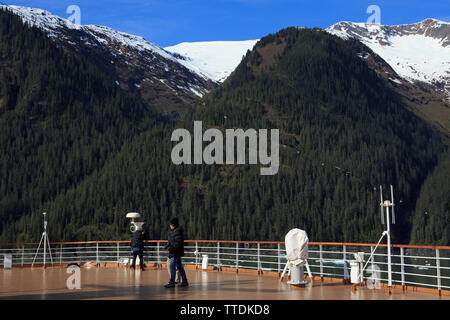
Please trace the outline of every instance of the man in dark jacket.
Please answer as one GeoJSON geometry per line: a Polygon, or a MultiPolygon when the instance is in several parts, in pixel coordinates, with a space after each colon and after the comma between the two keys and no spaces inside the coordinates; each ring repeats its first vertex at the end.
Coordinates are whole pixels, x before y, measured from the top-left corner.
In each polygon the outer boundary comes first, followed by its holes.
{"type": "Polygon", "coordinates": [[[180,226],[177,218],[173,218],[170,222],[170,226],[171,230],[169,236],[168,243],[165,248],[169,250],[170,266],[170,279],[169,283],[164,287],[168,288],[175,287],[175,281],[176,269],[178,269],[182,279],[182,281],[180,285],[181,287],[188,286],[188,282],[182,262],[181,257],[184,256],[184,232],[182,227],[180,226]]]}
{"type": "Polygon", "coordinates": [[[137,256],[139,256],[140,262],[140,268],[143,272],[145,270],[144,265],[144,261],[143,254],[144,250],[145,230],[142,228],[140,228],[134,232],[132,238],[131,245],[133,252],[133,257],[132,268],[135,269],[135,265],[137,256]]]}

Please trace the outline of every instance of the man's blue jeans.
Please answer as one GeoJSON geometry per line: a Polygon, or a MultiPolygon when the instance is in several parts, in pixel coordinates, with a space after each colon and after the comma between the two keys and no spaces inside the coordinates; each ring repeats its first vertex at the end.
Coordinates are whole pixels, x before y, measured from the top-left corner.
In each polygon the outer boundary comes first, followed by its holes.
{"type": "Polygon", "coordinates": [[[172,257],[174,258],[170,258],[170,283],[174,284],[175,283],[176,269],[178,269],[180,273],[182,280],[183,284],[187,282],[187,280],[184,268],[182,262],[181,257],[172,257]]]}

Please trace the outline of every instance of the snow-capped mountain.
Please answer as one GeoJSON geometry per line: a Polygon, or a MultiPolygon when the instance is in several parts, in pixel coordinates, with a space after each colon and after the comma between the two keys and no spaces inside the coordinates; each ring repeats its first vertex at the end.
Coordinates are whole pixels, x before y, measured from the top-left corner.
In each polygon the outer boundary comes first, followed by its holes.
{"type": "MultiPolygon", "coordinates": [[[[164,48],[150,42],[141,37],[117,31],[105,26],[89,25],[78,25],[44,10],[26,7],[0,5],[0,8],[6,8],[18,15],[27,23],[41,29],[62,46],[70,46],[72,50],[88,50],[98,53],[103,52],[102,62],[113,67],[117,75],[117,84],[133,89],[140,89],[145,94],[146,87],[159,87],[157,90],[171,92],[181,99],[190,101],[203,95],[227,78],[237,66],[247,51],[252,49],[258,40],[236,41],[186,42],[164,48]]],[[[450,99],[450,24],[433,19],[427,19],[418,23],[393,26],[346,22],[340,22],[327,28],[326,31],[345,39],[354,38],[360,41],[387,62],[394,72],[387,78],[398,85],[412,86],[416,83],[426,84],[441,96],[450,99]]],[[[362,59],[368,55],[360,55],[362,59]]]]}
{"type": "MultiPolygon", "coordinates": [[[[145,81],[157,80],[175,90],[183,88],[198,96],[202,96],[214,86],[211,82],[223,82],[237,66],[247,51],[252,49],[257,40],[239,41],[223,41],[183,43],[170,47],[162,48],[155,44],[148,41],[141,37],[114,30],[106,26],[90,25],[79,25],[41,9],[10,5],[0,5],[0,8],[6,8],[21,17],[24,22],[42,29],[52,38],[57,41],[62,40],[71,45],[77,45],[81,41],[83,45],[94,47],[103,47],[111,49],[111,56],[117,59],[123,58],[126,64],[131,64],[144,67],[150,62],[149,68],[153,71],[158,66],[167,73],[168,64],[178,63],[203,80],[195,79],[190,82],[181,83],[172,79],[168,79],[161,75],[150,77],[145,81]],[[79,37],[74,37],[74,31],[79,32],[79,37]],[[139,56],[138,62],[133,57],[139,56]]],[[[136,83],[136,87],[142,84],[136,83]]]]}
{"type": "Polygon", "coordinates": [[[248,50],[252,50],[258,40],[248,40],[246,41],[222,41],[200,42],[185,42],[172,46],[163,48],[170,52],[177,53],[187,58],[187,61],[192,65],[197,66],[201,73],[218,82],[222,82],[232,73],[248,50]]]}
{"type": "Polygon", "coordinates": [[[178,99],[188,103],[203,95],[217,85],[188,59],[172,53],[148,41],[141,37],[117,31],[105,26],[89,25],[79,25],[41,9],[8,5],[1,5],[0,8],[6,9],[19,16],[26,23],[42,30],[60,46],[72,51],[91,55],[106,71],[114,73],[117,77],[115,84],[131,90],[140,90],[145,98],[151,92],[157,92],[157,98],[164,96],[165,100],[170,100],[171,103],[178,99]]]}
{"type": "Polygon", "coordinates": [[[427,19],[417,23],[393,26],[347,22],[340,22],[325,29],[330,33],[338,36],[344,39],[354,38],[362,42],[387,62],[395,71],[402,78],[412,83],[419,81],[432,85],[436,91],[440,91],[450,99],[450,23],[445,22],[433,19],[427,19]]]}
{"type": "MultiPolygon", "coordinates": [[[[368,25],[364,23],[340,22],[327,28],[326,31],[345,39],[354,38],[362,42],[387,62],[397,75],[393,74],[390,80],[399,84],[403,79],[412,84],[418,81],[431,85],[433,89],[450,99],[450,23],[443,22],[435,19],[427,19],[418,23],[394,26],[382,25],[368,25]]],[[[200,70],[202,74],[217,82],[222,82],[237,66],[247,51],[251,50],[258,40],[243,41],[224,41],[181,43],[170,47],[166,47],[165,50],[187,57],[189,62],[200,70]]]]}

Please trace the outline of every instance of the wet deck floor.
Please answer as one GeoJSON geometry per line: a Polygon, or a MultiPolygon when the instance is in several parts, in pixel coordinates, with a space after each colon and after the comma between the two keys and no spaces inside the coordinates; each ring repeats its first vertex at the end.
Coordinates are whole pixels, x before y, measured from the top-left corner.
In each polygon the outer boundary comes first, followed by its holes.
{"type": "Polygon", "coordinates": [[[66,282],[69,276],[64,268],[49,268],[45,270],[39,268],[7,269],[0,269],[0,300],[5,299],[180,299],[199,300],[206,299],[217,300],[257,300],[261,299],[274,300],[293,300],[327,299],[336,300],[344,299],[355,300],[414,299],[449,299],[448,295],[440,298],[437,294],[417,292],[403,292],[396,288],[392,294],[388,295],[386,289],[370,290],[361,286],[356,292],[352,292],[350,285],[344,285],[338,282],[318,281],[309,284],[304,288],[293,289],[285,282],[281,282],[274,276],[259,276],[255,274],[239,274],[228,272],[186,270],[190,286],[183,288],[178,287],[169,289],[162,287],[168,280],[168,274],[166,270],[133,271],[123,268],[93,268],[81,268],[81,289],[68,290],[66,286],[66,282]]]}

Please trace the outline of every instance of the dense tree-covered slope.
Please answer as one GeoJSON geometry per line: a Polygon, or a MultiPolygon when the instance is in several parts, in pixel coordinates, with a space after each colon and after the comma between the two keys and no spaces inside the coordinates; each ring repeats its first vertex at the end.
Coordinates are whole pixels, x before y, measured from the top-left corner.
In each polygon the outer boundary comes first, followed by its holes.
{"type": "MultiPolygon", "coordinates": [[[[141,101],[119,89],[110,77],[85,58],[60,49],[39,30],[25,26],[19,18],[7,12],[0,11],[0,234],[8,239],[14,239],[15,233],[13,222],[19,217],[36,211],[42,204],[78,184],[88,175],[102,168],[106,160],[119,151],[123,143],[154,125],[160,117],[141,101]]],[[[27,224],[38,223],[27,220],[27,224]]]]}
{"type": "Polygon", "coordinates": [[[447,246],[450,242],[450,154],[443,155],[438,164],[423,185],[420,195],[417,201],[416,209],[413,218],[411,240],[412,243],[434,243],[447,246]]]}
{"type": "MultiPolygon", "coordinates": [[[[195,109],[175,125],[158,119],[136,98],[103,84],[106,76],[99,72],[89,72],[90,62],[57,52],[54,48],[33,51],[33,46],[49,44],[26,28],[15,32],[16,42],[27,42],[31,49],[16,58],[18,65],[31,61],[33,52],[39,56],[25,70],[37,68],[34,78],[38,84],[51,76],[59,81],[49,81],[36,92],[46,93],[42,104],[31,102],[31,110],[19,103],[29,95],[31,87],[17,95],[16,101],[1,105],[1,185],[2,241],[38,240],[41,229],[41,211],[49,212],[51,240],[83,240],[128,238],[125,212],[136,211],[143,213],[151,238],[165,237],[169,217],[177,215],[185,227],[188,238],[252,240],[281,240],[291,227],[305,228],[312,241],[377,241],[382,230],[379,220],[379,184],[393,184],[396,192],[398,224],[393,228],[396,243],[410,241],[416,205],[422,186],[445,148],[436,132],[405,108],[400,100],[354,51],[354,44],[321,31],[289,28],[263,38],[222,85],[204,98],[195,109]],[[170,158],[173,143],[169,139],[176,126],[192,130],[193,120],[202,120],[204,128],[280,128],[280,171],[274,176],[260,176],[259,165],[173,165],[170,158]],[[82,68],[63,68],[63,56],[87,64],[82,68]],[[55,59],[45,60],[45,54],[59,54],[55,59]],[[92,90],[90,77],[100,83],[92,90]],[[51,124],[54,130],[43,131],[51,124]],[[85,81],[71,83],[81,77],[85,81]]],[[[4,75],[17,74],[20,68],[2,66],[4,75]]],[[[15,82],[8,78],[7,84],[24,85],[30,80],[23,76],[15,82]]],[[[3,80],[0,101],[9,101],[5,92],[3,80]]],[[[429,239],[419,235],[413,241],[423,242],[429,239]]],[[[439,236],[429,241],[449,241],[439,236]]]]}
{"type": "MultiPolygon", "coordinates": [[[[299,178],[298,184],[303,188],[303,195],[293,182],[289,190],[297,199],[288,201],[280,195],[282,205],[291,204],[303,208],[292,214],[293,224],[305,225],[311,234],[323,240],[377,240],[370,236],[372,230],[379,227],[378,205],[379,193],[372,188],[393,183],[396,192],[398,220],[394,230],[397,241],[408,242],[411,219],[423,181],[437,161],[436,155],[445,149],[439,137],[425,122],[408,112],[396,94],[386,86],[358,55],[360,44],[331,37],[320,31],[290,28],[262,39],[247,56],[234,73],[220,88],[211,93],[193,118],[207,120],[211,125],[222,124],[226,116],[226,127],[278,127],[284,132],[284,141],[289,145],[295,144],[300,154],[284,152],[283,162],[284,166],[280,174],[289,177],[295,176],[299,178]],[[339,175],[339,168],[345,168],[349,175],[339,175]],[[328,172],[324,167],[335,169],[328,172]]],[[[441,210],[435,214],[445,217],[449,213],[441,210]]],[[[272,217],[283,211],[273,210],[272,217]]],[[[449,224],[441,224],[444,230],[449,224]]]]}

